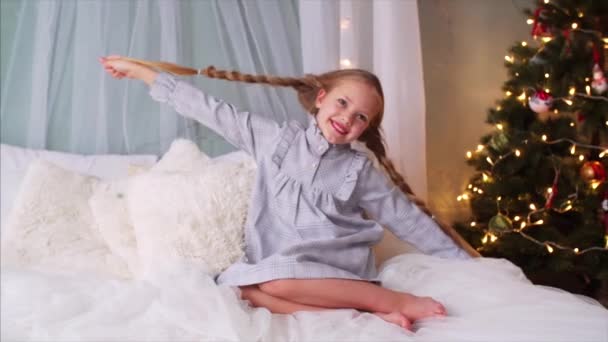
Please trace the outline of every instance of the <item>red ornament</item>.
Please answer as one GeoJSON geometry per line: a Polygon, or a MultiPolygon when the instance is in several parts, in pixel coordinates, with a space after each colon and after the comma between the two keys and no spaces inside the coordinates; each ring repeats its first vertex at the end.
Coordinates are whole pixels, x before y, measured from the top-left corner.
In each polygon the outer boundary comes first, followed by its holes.
{"type": "Polygon", "coordinates": [[[553,103],[553,96],[543,90],[537,90],[529,99],[528,101],[530,109],[537,113],[540,121],[546,121],[550,116],[545,114],[548,113],[553,103]]]}
{"type": "Polygon", "coordinates": [[[580,170],[581,177],[584,181],[588,183],[592,182],[596,182],[603,183],[606,179],[606,174],[604,166],[600,162],[596,161],[589,161],[584,163],[580,170]]]}
{"type": "Polygon", "coordinates": [[[531,33],[534,38],[538,37],[538,36],[542,37],[551,36],[551,35],[546,26],[546,25],[538,20],[542,13],[545,9],[542,7],[538,7],[535,11],[534,16],[534,20],[531,33]]]}

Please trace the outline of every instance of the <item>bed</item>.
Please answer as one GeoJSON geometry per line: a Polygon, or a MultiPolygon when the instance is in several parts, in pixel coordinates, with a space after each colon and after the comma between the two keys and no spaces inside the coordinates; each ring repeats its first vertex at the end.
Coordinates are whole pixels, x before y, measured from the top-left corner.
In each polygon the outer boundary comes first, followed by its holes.
{"type": "Polygon", "coordinates": [[[301,312],[290,315],[276,315],[263,308],[253,308],[240,298],[238,290],[214,284],[214,276],[242,255],[242,225],[255,164],[241,153],[233,153],[217,158],[206,157],[192,142],[177,140],[159,161],[156,156],[82,156],[2,145],[2,199],[1,341],[397,341],[608,341],[608,311],[593,299],[549,287],[533,285],[516,265],[502,259],[448,260],[421,254],[410,247],[401,249],[385,245],[376,249],[379,274],[384,286],[437,299],[446,306],[448,317],[418,320],[411,331],[406,331],[371,314],[346,309],[313,313],[301,312]]]}

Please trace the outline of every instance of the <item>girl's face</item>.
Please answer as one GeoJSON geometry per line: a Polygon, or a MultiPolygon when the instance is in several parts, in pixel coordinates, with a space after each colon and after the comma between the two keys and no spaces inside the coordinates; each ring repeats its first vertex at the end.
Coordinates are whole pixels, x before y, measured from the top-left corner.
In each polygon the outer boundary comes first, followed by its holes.
{"type": "Polygon", "coordinates": [[[379,101],[379,97],[375,89],[371,86],[361,81],[353,80],[347,80],[341,82],[327,93],[323,88],[318,93],[315,103],[319,110],[316,115],[316,119],[318,126],[326,140],[330,143],[335,144],[345,144],[350,143],[358,139],[378,113],[379,101]]]}

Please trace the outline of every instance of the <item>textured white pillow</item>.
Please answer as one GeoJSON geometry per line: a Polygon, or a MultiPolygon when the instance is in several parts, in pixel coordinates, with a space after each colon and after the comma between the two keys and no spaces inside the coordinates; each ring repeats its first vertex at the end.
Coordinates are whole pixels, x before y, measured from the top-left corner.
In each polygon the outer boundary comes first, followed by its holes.
{"type": "Polygon", "coordinates": [[[130,182],[127,198],[129,210],[134,227],[143,274],[146,275],[154,272],[160,264],[167,262],[187,262],[199,266],[203,270],[212,275],[219,273],[243,255],[243,227],[246,217],[255,170],[251,163],[217,162],[195,171],[160,171],[156,170],[134,177],[130,182]]]}
{"type": "Polygon", "coordinates": [[[131,274],[139,274],[139,260],[137,252],[137,245],[133,228],[128,211],[126,199],[128,184],[128,179],[122,179],[113,181],[101,181],[94,185],[91,197],[89,199],[89,205],[97,228],[101,236],[112,253],[116,256],[120,257],[127,265],[131,274]]]}
{"type": "Polygon", "coordinates": [[[20,190],[16,198],[14,208],[8,219],[6,229],[2,237],[2,265],[58,271],[85,271],[108,274],[124,277],[129,275],[126,266],[120,258],[114,257],[94,228],[94,222],[88,202],[93,186],[98,183],[97,177],[87,176],[68,171],[43,160],[35,160],[29,167],[20,190]]]}
{"type": "Polygon", "coordinates": [[[137,250],[138,246],[133,226],[127,205],[128,185],[129,181],[136,176],[140,176],[148,172],[201,172],[209,161],[208,157],[200,151],[196,145],[191,141],[183,139],[176,139],[159,162],[147,170],[140,167],[130,167],[129,172],[130,178],[99,182],[94,188],[89,204],[99,231],[101,235],[112,252],[124,260],[132,274],[136,275],[141,273],[139,257],[137,250]]]}
{"type": "Polygon", "coordinates": [[[0,225],[3,226],[8,216],[27,170],[31,162],[38,159],[43,159],[68,170],[84,174],[96,176],[102,179],[116,179],[126,176],[128,168],[134,165],[145,167],[151,166],[157,161],[157,157],[153,155],[85,155],[43,150],[36,150],[4,144],[0,144],[0,225]]]}

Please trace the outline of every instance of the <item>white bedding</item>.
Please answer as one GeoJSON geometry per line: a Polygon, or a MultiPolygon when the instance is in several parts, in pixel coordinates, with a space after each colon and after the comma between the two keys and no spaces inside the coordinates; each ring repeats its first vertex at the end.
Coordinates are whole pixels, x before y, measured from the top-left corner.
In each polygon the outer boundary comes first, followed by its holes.
{"type": "Polygon", "coordinates": [[[449,314],[446,318],[422,320],[416,323],[414,332],[405,331],[370,314],[349,310],[337,310],[315,313],[297,313],[293,315],[273,315],[265,309],[252,309],[230,288],[215,285],[211,277],[189,269],[185,264],[173,265],[144,281],[127,281],[82,274],[56,275],[10,269],[2,270],[1,310],[2,341],[192,341],[196,340],[227,341],[494,341],[608,341],[608,312],[594,301],[559,290],[530,284],[518,268],[505,260],[483,259],[467,261],[446,260],[417,254],[407,254],[390,259],[381,271],[381,278],[386,286],[420,295],[429,295],[444,303],[449,314]]]}
{"type": "MultiPolygon", "coordinates": [[[[239,299],[238,290],[215,285],[212,274],[192,258],[162,258],[163,263],[154,262],[143,278],[120,278],[112,272],[101,272],[98,267],[73,267],[80,264],[90,265],[95,250],[79,243],[56,248],[54,269],[44,260],[29,258],[27,263],[11,263],[3,257],[0,278],[0,340],[7,341],[355,341],[608,341],[608,311],[593,300],[553,288],[531,285],[519,268],[507,261],[487,258],[464,261],[441,259],[414,253],[402,254],[383,263],[380,275],[384,286],[422,296],[431,296],[444,304],[449,312],[446,318],[417,321],[411,333],[371,315],[351,310],[337,310],[289,315],[272,315],[267,309],[254,309],[239,299]]],[[[73,207],[69,200],[84,202],[74,194],[84,194],[90,178],[48,167],[26,177],[10,221],[2,235],[3,253],[13,251],[17,259],[50,251],[58,242],[79,241],[86,235],[90,240],[97,236],[102,243],[104,234],[87,234],[91,220],[101,213],[62,217],[48,214],[60,211],[48,209],[73,207]],[[35,202],[39,182],[51,180],[53,174],[64,193],[47,185],[46,197],[57,193],[55,199],[36,202],[37,210],[29,212],[24,204],[35,202]],[[43,240],[47,247],[38,247],[43,240]],[[20,229],[19,235],[10,229],[20,229]]],[[[208,161],[194,162],[200,152],[181,142],[154,167],[165,164],[170,169],[180,165],[181,170],[204,167],[208,161]]],[[[133,193],[120,188],[101,195],[108,201],[115,197],[114,202],[98,208],[121,206],[133,193]]],[[[111,233],[113,227],[102,227],[101,223],[121,225],[118,229],[125,233],[132,223],[142,224],[123,216],[122,220],[97,220],[96,227],[111,233]]],[[[144,263],[147,254],[138,253],[133,239],[120,240],[116,250],[128,246],[133,252],[123,254],[114,252],[113,256],[123,258],[130,265],[128,256],[138,254],[144,263]]],[[[185,218],[184,214],[166,216],[178,223],[158,220],[158,224],[174,227],[185,218]]],[[[183,189],[184,193],[196,191],[198,182],[183,189]]],[[[222,231],[205,224],[205,234],[222,231]]],[[[207,208],[208,215],[224,211],[207,208]]],[[[163,169],[169,176],[178,171],[163,169]]],[[[149,204],[145,198],[134,203],[149,204]]],[[[200,227],[195,229],[192,234],[201,234],[200,227]]],[[[156,189],[159,185],[150,183],[150,189],[156,189]]],[[[176,206],[188,201],[173,201],[176,206]]],[[[196,222],[191,217],[184,222],[196,222]]],[[[153,225],[156,219],[143,225],[153,225]]],[[[114,213],[124,212],[116,207],[114,213]]],[[[385,254],[377,253],[383,261],[385,254]]]]}

